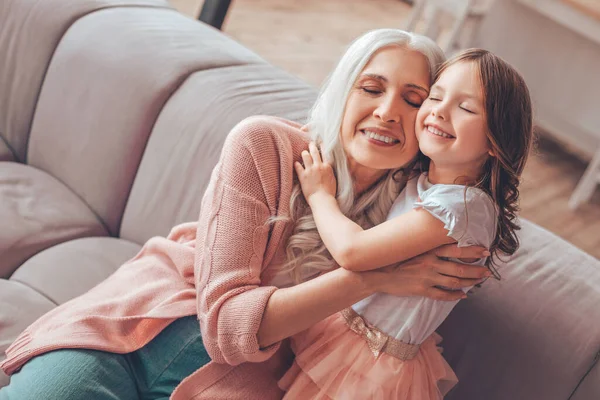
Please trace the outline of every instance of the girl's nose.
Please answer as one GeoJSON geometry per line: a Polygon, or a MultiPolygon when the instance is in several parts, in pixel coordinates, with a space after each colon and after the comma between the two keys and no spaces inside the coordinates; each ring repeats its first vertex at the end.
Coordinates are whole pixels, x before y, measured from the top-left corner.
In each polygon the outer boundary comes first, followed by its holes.
{"type": "Polygon", "coordinates": [[[443,120],[447,119],[445,106],[442,101],[432,107],[431,110],[431,115],[434,117],[439,118],[443,120]]]}

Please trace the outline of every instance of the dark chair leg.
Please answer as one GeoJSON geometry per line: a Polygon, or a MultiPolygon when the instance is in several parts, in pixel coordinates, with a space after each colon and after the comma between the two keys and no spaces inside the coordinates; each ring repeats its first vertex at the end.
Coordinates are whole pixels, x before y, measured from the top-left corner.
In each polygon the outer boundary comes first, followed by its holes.
{"type": "Polygon", "coordinates": [[[220,30],[221,28],[229,8],[231,0],[205,0],[205,1],[199,15],[198,20],[206,23],[220,30]]]}

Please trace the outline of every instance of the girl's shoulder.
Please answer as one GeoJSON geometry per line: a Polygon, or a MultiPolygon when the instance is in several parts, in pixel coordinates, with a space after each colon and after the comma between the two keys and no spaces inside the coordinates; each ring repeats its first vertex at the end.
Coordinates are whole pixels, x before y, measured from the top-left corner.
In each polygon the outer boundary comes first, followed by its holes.
{"type": "Polygon", "coordinates": [[[442,221],[450,236],[456,239],[460,245],[472,245],[476,244],[487,246],[491,244],[495,236],[497,217],[498,213],[496,204],[488,194],[479,188],[452,184],[432,184],[428,182],[427,177],[424,173],[418,178],[417,187],[419,199],[415,204],[414,208],[423,208],[442,221]]]}
{"type": "Polygon", "coordinates": [[[485,209],[496,212],[497,206],[491,197],[483,190],[475,187],[456,184],[432,184],[428,181],[426,173],[421,175],[415,179],[415,184],[419,197],[421,201],[434,201],[446,204],[453,208],[457,208],[457,211],[463,211],[467,208],[473,207],[485,209]]]}

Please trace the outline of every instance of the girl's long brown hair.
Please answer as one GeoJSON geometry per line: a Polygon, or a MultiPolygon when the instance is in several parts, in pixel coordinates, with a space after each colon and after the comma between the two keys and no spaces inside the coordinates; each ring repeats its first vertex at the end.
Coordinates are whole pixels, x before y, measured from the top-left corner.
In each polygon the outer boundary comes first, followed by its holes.
{"type": "MultiPolygon", "coordinates": [[[[520,229],[517,219],[520,178],[533,144],[533,116],[531,99],[527,85],[521,75],[510,65],[499,57],[488,51],[481,49],[468,49],[450,59],[440,66],[434,78],[434,83],[447,68],[460,62],[473,62],[478,68],[483,89],[485,112],[488,130],[487,135],[493,154],[485,163],[482,175],[472,186],[479,188],[491,196],[498,208],[496,236],[489,250],[492,255],[486,264],[498,280],[499,275],[494,265],[496,259],[500,259],[500,254],[511,255],[519,248],[519,240],[515,232],[520,229]]],[[[417,170],[426,170],[430,161],[420,154],[421,159],[417,160],[417,170]]]]}

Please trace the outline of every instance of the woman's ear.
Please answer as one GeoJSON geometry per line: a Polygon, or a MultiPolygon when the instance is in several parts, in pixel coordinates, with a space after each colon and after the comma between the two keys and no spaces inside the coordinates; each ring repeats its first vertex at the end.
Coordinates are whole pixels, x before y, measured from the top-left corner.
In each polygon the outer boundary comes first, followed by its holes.
{"type": "Polygon", "coordinates": [[[489,156],[492,157],[496,157],[496,156],[493,150],[491,149],[489,149],[488,152],[489,156]]]}

